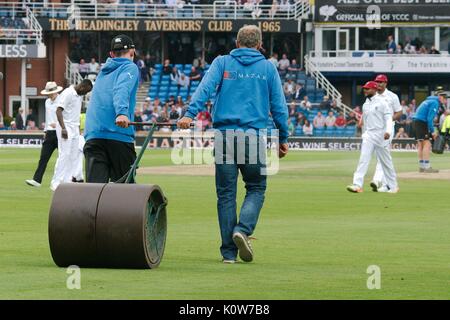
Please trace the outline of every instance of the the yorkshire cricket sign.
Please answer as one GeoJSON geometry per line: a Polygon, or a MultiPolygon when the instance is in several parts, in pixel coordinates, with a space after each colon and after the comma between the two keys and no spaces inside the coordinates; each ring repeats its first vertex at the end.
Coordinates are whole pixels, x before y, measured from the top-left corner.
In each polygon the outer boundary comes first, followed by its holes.
{"type": "Polygon", "coordinates": [[[242,26],[251,24],[259,26],[263,32],[274,33],[285,33],[298,32],[299,22],[294,20],[231,20],[214,20],[192,19],[177,20],[173,19],[82,19],[71,21],[64,19],[42,18],[38,20],[45,31],[123,31],[170,32],[237,32],[242,26]]]}

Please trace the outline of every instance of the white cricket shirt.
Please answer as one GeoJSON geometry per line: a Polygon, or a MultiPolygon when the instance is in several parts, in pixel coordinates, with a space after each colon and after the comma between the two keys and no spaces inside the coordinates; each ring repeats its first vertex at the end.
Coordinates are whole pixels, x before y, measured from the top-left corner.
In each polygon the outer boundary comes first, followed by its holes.
{"type": "Polygon", "coordinates": [[[63,91],[58,97],[56,107],[60,107],[64,109],[63,114],[64,123],[68,126],[72,126],[72,127],[80,125],[80,118],[82,102],[82,96],[79,96],[74,88],[74,86],[70,86],[63,91]]]}
{"type": "Polygon", "coordinates": [[[47,98],[45,102],[45,127],[44,131],[53,131],[57,129],[51,125],[56,125],[57,121],[56,111],[57,107],[57,100],[59,96],[57,96],[54,101],[49,98],[47,98]]]}
{"type": "Polygon", "coordinates": [[[393,112],[391,108],[388,104],[385,98],[378,95],[376,95],[370,98],[367,98],[363,106],[363,121],[364,129],[363,138],[369,139],[373,142],[377,144],[383,144],[385,140],[384,139],[384,134],[389,133],[392,137],[393,131],[393,127],[392,122],[393,112]]]}

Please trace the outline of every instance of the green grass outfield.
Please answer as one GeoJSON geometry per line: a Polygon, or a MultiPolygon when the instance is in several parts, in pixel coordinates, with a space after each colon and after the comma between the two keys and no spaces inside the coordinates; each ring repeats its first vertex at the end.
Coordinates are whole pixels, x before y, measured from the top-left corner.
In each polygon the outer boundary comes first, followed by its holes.
{"type": "MultiPolygon", "coordinates": [[[[54,154],[41,189],[34,189],[25,185],[24,180],[31,177],[39,156],[39,149],[0,149],[0,299],[429,299],[450,299],[450,180],[400,180],[401,193],[395,195],[371,193],[367,185],[364,194],[349,194],[344,187],[351,182],[359,154],[355,152],[292,152],[282,162],[282,166],[291,167],[270,178],[265,203],[255,235],[255,262],[248,264],[222,265],[218,249],[219,238],[213,177],[206,176],[142,175],[138,177],[140,183],[160,184],[169,200],[168,215],[168,239],[164,259],[160,267],[152,270],[81,269],[81,290],[67,290],[66,285],[66,270],[55,266],[50,255],[47,233],[48,211],[52,194],[48,187],[54,164],[54,154]],[[381,269],[381,290],[368,290],[366,269],[369,265],[378,265],[381,269]]],[[[142,166],[170,165],[170,151],[151,150],[145,154],[142,166]]],[[[417,166],[415,153],[393,153],[397,171],[415,171],[417,166]]],[[[442,169],[450,169],[450,156],[446,154],[441,156],[433,156],[433,166],[442,169]]],[[[243,190],[241,185],[239,198],[242,202],[243,190]]]]}

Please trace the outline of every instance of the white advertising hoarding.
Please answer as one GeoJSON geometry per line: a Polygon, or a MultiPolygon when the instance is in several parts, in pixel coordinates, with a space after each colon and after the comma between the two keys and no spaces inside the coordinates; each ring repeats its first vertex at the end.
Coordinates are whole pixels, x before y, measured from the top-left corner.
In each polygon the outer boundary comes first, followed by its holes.
{"type": "Polygon", "coordinates": [[[433,55],[419,56],[388,56],[360,57],[313,57],[311,60],[321,72],[375,72],[398,73],[450,73],[450,56],[433,55]]]}

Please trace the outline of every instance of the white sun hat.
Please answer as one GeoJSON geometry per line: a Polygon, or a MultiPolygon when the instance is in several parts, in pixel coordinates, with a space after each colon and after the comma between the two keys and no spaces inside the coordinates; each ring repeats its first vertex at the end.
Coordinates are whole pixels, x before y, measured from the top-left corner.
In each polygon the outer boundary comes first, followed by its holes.
{"type": "Polygon", "coordinates": [[[59,86],[57,86],[56,82],[55,82],[50,81],[46,83],[45,89],[41,91],[42,96],[43,95],[47,95],[57,93],[63,90],[63,87],[59,86]]]}

